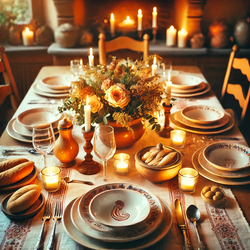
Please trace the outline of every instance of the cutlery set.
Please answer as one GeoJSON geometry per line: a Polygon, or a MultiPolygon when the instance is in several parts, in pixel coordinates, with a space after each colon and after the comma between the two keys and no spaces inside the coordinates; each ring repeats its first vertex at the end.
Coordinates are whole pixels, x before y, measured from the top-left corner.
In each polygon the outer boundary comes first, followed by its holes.
{"type": "MultiPolygon", "coordinates": [[[[6,149],[2,151],[2,155],[4,156],[17,155],[30,154],[37,155],[41,155],[41,154],[37,152],[34,148],[20,148],[16,149],[6,149]]],[[[53,154],[53,151],[49,153],[49,154],[53,154]]]]}

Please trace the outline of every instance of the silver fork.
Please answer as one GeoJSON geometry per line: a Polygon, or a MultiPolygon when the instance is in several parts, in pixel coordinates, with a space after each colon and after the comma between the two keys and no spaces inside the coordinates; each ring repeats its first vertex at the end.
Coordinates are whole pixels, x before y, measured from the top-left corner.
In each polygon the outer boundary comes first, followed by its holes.
{"type": "Polygon", "coordinates": [[[37,243],[34,249],[36,249],[34,250],[41,249],[42,247],[42,243],[41,245],[42,239],[42,238],[44,230],[46,220],[49,220],[50,219],[50,215],[51,207],[50,203],[46,202],[46,204],[44,212],[42,219],[43,221],[41,230],[38,238],[37,243]]]}
{"type": "Polygon", "coordinates": [[[53,215],[54,224],[52,232],[48,245],[47,250],[51,250],[55,248],[53,248],[54,243],[54,239],[56,227],[56,223],[58,219],[61,219],[62,213],[62,202],[59,202],[55,204],[54,211],[54,217],[53,215]]]}

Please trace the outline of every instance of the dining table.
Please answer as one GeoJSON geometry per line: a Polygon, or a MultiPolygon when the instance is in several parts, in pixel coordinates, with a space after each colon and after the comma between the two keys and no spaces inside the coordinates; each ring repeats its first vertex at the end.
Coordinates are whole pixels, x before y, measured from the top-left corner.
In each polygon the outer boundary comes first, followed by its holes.
{"type": "MultiPolygon", "coordinates": [[[[165,137],[147,127],[142,137],[130,147],[117,149],[115,153],[125,153],[130,155],[130,172],[126,175],[118,175],[114,169],[114,158],[108,159],[107,171],[108,179],[107,184],[128,184],[141,187],[157,196],[165,205],[165,209],[169,209],[167,221],[168,225],[161,224],[159,228],[142,238],[123,242],[109,242],[100,234],[101,240],[86,232],[85,234],[76,229],[70,220],[72,204],[76,199],[97,186],[102,184],[99,180],[102,175],[102,168],[97,174],[89,175],[81,174],[77,169],[77,165],[83,161],[86,154],[84,149],[85,141],[81,129],[83,127],[74,123],[72,133],[79,146],[79,151],[75,163],[71,166],[65,166],[52,154],[47,155],[47,166],[60,166],[62,178],[68,176],[73,179],[95,182],[94,186],[78,183],[67,183],[62,181],[60,189],[55,192],[46,192],[41,181],[36,178],[31,182],[40,186],[46,201],[51,204],[61,200],[63,207],[63,214],[62,219],[57,221],[55,240],[55,249],[65,250],[72,249],[148,249],[152,250],[183,249],[184,245],[182,233],[178,224],[175,209],[175,200],[180,199],[187,230],[187,236],[191,244],[191,249],[198,249],[199,245],[194,224],[186,217],[186,209],[193,204],[199,208],[202,217],[197,223],[202,241],[207,249],[250,249],[250,182],[243,185],[227,185],[213,181],[199,173],[197,186],[194,193],[190,194],[183,193],[178,186],[178,176],[160,183],[154,183],[141,176],[135,168],[135,154],[143,148],[161,143],[166,146],[171,146],[170,138],[165,137]],[[216,208],[206,203],[201,196],[201,190],[206,186],[218,186],[223,188],[229,203],[223,208],[216,208]]],[[[37,242],[41,228],[44,209],[43,207],[34,217],[23,220],[11,220],[0,210],[0,249],[33,249],[37,242]]],[[[214,142],[226,140],[248,146],[235,121],[232,128],[224,132],[210,135],[187,132],[185,147],[179,149],[183,158],[182,168],[194,168],[194,155],[197,151],[214,142]]],[[[70,75],[70,66],[45,66],[40,71],[32,85],[16,111],[12,119],[14,119],[23,111],[34,108],[49,107],[58,110],[58,106],[62,105],[62,98],[50,97],[36,94],[33,86],[46,77],[62,75],[70,75]],[[39,103],[31,102],[31,100],[39,100],[39,103]]],[[[24,157],[34,162],[39,171],[43,166],[43,159],[41,155],[25,153],[21,155],[11,155],[5,156],[2,152],[7,149],[33,148],[32,143],[19,141],[8,134],[8,124],[0,139],[0,160],[13,158],[24,157]]],[[[176,96],[171,109],[172,114],[190,105],[207,105],[221,109],[222,105],[211,89],[202,95],[180,98],[176,96]]],[[[207,82],[199,68],[195,66],[173,66],[173,70],[190,74],[202,78],[204,82],[207,82]]],[[[45,224],[43,242],[44,250],[47,247],[53,227],[53,220],[51,217],[45,224]]],[[[14,190],[2,190],[0,194],[0,202],[14,190]]],[[[91,154],[96,162],[102,163],[92,150],[91,154]]],[[[226,110],[229,114],[234,115],[233,110],[226,110]]],[[[68,111],[67,116],[71,115],[68,111]]]]}

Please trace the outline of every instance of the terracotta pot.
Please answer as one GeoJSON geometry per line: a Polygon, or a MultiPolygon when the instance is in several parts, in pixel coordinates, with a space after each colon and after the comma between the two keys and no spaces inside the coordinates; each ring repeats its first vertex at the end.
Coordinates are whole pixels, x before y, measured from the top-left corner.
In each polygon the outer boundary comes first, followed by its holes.
{"type": "Polygon", "coordinates": [[[128,131],[127,128],[120,125],[113,121],[108,120],[109,125],[111,125],[114,129],[115,134],[116,146],[118,148],[126,148],[131,146],[137,141],[141,138],[144,133],[146,128],[144,123],[142,122],[142,118],[139,118],[129,123],[129,125],[134,131],[134,137],[132,133],[133,132],[128,131]]]}

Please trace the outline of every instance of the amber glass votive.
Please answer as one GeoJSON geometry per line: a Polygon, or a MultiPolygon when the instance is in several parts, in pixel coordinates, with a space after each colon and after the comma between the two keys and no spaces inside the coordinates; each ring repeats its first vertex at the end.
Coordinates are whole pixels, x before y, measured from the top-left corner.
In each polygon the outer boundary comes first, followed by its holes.
{"type": "Polygon", "coordinates": [[[186,132],[181,130],[172,130],[170,133],[171,143],[172,147],[177,148],[183,148],[185,146],[186,136],[186,132]]]}
{"type": "Polygon", "coordinates": [[[43,169],[42,170],[42,178],[44,187],[46,191],[50,192],[54,192],[58,190],[59,190],[61,183],[61,170],[59,167],[55,166],[50,166],[43,169]]]}
{"type": "Polygon", "coordinates": [[[119,175],[127,175],[129,173],[130,169],[130,156],[127,154],[123,153],[119,153],[114,156],[115,161],[114,162],[114,166],[115,172],[119,175]]]}
{"type": "Polygon", "coordinates": [[[195,169],[191,168],[183,168],[179,170],[178,174],[178,178],[179,188],[182,192],[191,194],[191,193],[195,192],[196,184],[197,186],[198,178],[199,174],[198,173],[195,169]]]}

